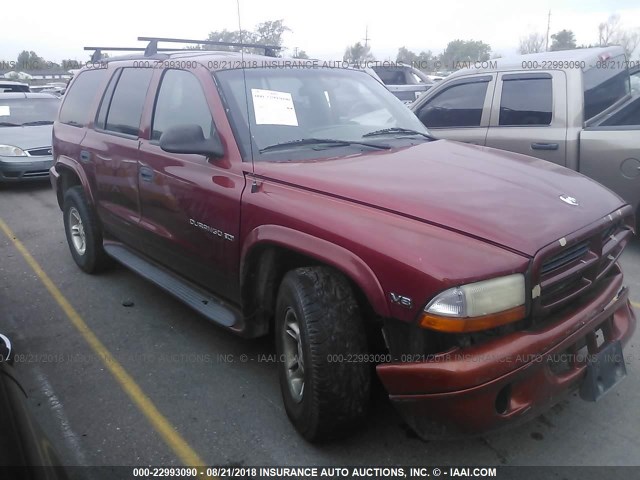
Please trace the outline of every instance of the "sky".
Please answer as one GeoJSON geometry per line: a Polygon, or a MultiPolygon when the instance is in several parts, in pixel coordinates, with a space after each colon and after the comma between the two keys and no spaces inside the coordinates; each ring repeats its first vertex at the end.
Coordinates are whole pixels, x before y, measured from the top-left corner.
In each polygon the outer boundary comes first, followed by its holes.
{"type": "Polygon", "coordinates": [[[364,39],[367,31],[372,52],[378,60],[395,59],[398,47],[404,46],[414,51],[429,50],[439,54],[453,39],[480,40],[491,45],[493,52],[504,56],[516,53],[520,38],[531,32],[546,33],[548,14],[551,10],[551,33],[567,28],[574,32],[578,44],[596,43],[598,36],[598,25],[614,13],[620,14],[623,26],[628,29],[640,29],[640,2],[636,0],[537,0],[533,1],[471,0],[404,0],[400,2],[385,2],[333,0],[308,1],[278,0],[239,0],[240,19],[237,0],[222,0],[171,2],[140,0],[111,0],[99,4],[99,8],[84,0],[61,0],[53,4],[48,0],[30,0],[27,8],[4,9],[0,23],[0,61],[14,61],[22,50],[32,50],[45,59],[58,62],[64,59],[88,60],[88,54],[81,49],[84,45],[143,46],[136,40],[138,36],[150,36],[204,39],[211,30],[238,30],[239,18],[242,29],[253,29],[259,22],[281,19],[293,31],[285,35],[285,47],[303,49],[313,58],[325,60],[341,60],[346,47],[364,39]]]}

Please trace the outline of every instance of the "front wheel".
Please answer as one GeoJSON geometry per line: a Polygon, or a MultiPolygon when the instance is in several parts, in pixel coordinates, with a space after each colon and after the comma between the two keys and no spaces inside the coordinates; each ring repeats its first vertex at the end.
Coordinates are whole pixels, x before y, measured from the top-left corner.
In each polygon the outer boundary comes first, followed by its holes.
{"type": "Polygon", "coordinates": [[[367,342],[361,315],[350,284],[340,273],[325,267],[296,268],[286,274],[279,289],[276,311],[276,344],[279,360],[279,378],[286,412],[298,431],[308,440],[317,441],[350,433],[355,425],[364,417],[368,403],[371,380],[371,371],[368,364],[361,359],[367,353],[367,342]]]}
{"type": "Polygon", "coordinates": [[[63,206],[63,214],[66,237],[73,259],[82,270],[88,273],[95,273],[109,266],[110,260],[103,248],[102,237],[97,216],[86,200],[82,187],[76,186],[70,188],[65,192],[63,206]]]}

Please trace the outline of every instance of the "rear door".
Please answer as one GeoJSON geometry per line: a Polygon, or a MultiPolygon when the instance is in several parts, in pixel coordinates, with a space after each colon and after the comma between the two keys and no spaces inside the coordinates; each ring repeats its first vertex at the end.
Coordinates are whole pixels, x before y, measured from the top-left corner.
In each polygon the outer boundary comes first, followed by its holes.
{"type": "Polygon", "coordinates": [[[425,126],[438,138],[454,140],[481,145],[485,144],[488,128],[491,104],[495,82],[495,74],[485,74],[464,77],[450,81],[443,85],[438,87],[437,92],[428,93],[429,97],[413,110],[425,126]]]}
{"type": "Polygon", "coordinates": [[[486,145],[492,147],[530,155],[565,166],[566,162],[567,111],[566,96],[566,77],[563,71],[554,71],[550,72],[536,72],[500,73],[491,111],[491,116],[486,145]]]}
{"type": "Polygon", "coordinates": [[[195,124],[201,127],[205,138],[215,135],[221,136],[213,119],[212,111],[223,111],[211,73],[203,68],[191,70],[169,69],[161,72],[149,129],[141,143],[140,173],[139,178],[142,218],[141,225],[146,240],[145,253],[159,262],[211,291],[232,300],[237,300],[237,263],[239,252],[240,199],[245,183],[243,172],[233,170],[228,147],[223,158],[209,159],[202,155],[167,153],[159,147],[160,136],[170,127],[195,124]]]}
{"type": "Polygon", "coordinates": [[[95,191],[97,209],[106,229],[118,238],[133,246],[139,246],[138,225],[140,218],[140,206],[138,188],[139,133],[142,114],[153,71],[149,68],[128,68],[124,67],[114,74],[102,98],[93,129],[89,129],[81,145],[80,160],[84,163],[93,165],[97,187],[95,191]]]}

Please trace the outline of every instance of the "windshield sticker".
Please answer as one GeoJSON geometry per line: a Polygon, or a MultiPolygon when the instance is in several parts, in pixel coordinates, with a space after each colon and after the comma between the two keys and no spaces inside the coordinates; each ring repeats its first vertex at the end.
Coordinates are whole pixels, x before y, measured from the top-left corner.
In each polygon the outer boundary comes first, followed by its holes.
{"type": "Polygon", "coordinates": [[[298,122],[291,94],[287,92],[282,92],[270,90],[256,89],[251,89],[252,93],[253,102],[256,124],[264,124],[294,126],[298,126],[298,122]]]}
{"type": "Polygon", "coordinates": [[[0,116],[10,116],[10,107],[5,105],[0,105],[0,116]]]}

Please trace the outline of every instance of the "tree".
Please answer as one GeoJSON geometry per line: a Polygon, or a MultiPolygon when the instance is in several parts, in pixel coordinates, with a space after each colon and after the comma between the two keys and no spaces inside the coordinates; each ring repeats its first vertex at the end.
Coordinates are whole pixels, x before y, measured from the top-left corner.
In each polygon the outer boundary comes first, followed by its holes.
{"type": "Polygon", "coordinates": [[[472,62],[490,60],[491,50],[491,46],[481,41],[468,40],[470,41],[457,39],[448,43],[447,47],[441,55],[441,61],[443,65],[454,70],[466,65],[460,65],[472,62]]]}
{"type": "Polygon", "coordinates": [[[255,32],[256,43],[268,45],[279,46],[283,46],[283,35],[287,32],[291,32],[290,28],[284,25],[284,20],[282,19],[272,21],[267,21],[257,25],[255,32]]]}
{"type": "Polygon", "coordinates": [[[520,42],[518,50],[518,54],[528,54],[537,53],[545,51],[545,37],[541,34],[537,32],[532,32],[528,36],[520,38],[520,42]]]}
{"type": "Polygon", "coordinates": [[[422,51],[418,54],[417,54],[403,46],[398,49],[398,52],[396,57],[396,61],[399,62],[416,66],[416,68],[420,68],[427,69],[433,63],[434,57],[432,51],[422,51]]]}
{"type": "MultiPolygon", "coordinates": [[[[255,31],[247,30],[240,31],[238,30],[230,30],[214,31],[210,32],[207,39],[211,41],[219,42],[238,43],[254,43],[268,45],[279,46],[283,46],[283,35],[292,30],[284,24],[284,19],[262,22],[256,26],[255,31]]],[[[187,47],[193,49],[239,51],[240,47],[228,46],[224,46],[202,45],[204,46],[187,47]]],[[[262,50],[251,49],[252,52],[259,53],[263,53],[262,50]]]]}
{"type": "Polygon", "coordinates": [[[640,29],[635,31],[628,31],[623,33],[619,39],[618,43],[623,47],[627,59],[630,59],[640,43],[640,29]]]}
{"type": "Polygon", "coordinates": [[[608,20],[598,25],[599,35],[599,46],[619,45],[623,47],[627,59],[629,59],[640,43],[640,30],[624,30],[618,14],[609,16],[608,20]]]}
{"type": "Polygon", "coordinates": [[[292,57],[298,59],[308,59],[310,58],[307,53],[303,50],[298,48],[299,47],[295,47],[294,50],[292,57]]]}
{"type": "Polygon", "coordinates": [[[367,61],[374,60],[375,58],[370,51],[370,47],[362,45],[359,41],[357,43],[347,48],[343,57],[343,61],[351,63],[359,63],[367,61]]]}
{"type": "Polygon", "coordinates": [[[396,57],[396,61],[408,64],[414,63],[418,59],[418,55],[403,46],[398,49],[398,52],[396,57]]]}
{"type": "Polygon", "coordinates": [[[620,34],[621,29],[620,18],[621,17],[618,14],[610,15],[606,22],[600,23],[598,27],[599,33],[599,45],[603,47],[610,45],[615,44],[617,38],[620,34]]]}
{"type": "Polygon", "coordinates": [[[551,35],[552,43],[550,49],[552,51],[557,51],[575,49],[576,47],[576,43],[574,33],[570,30],[563,29],[561,31],[551,35]]]}
{"type": "Polygon", "coordinates": [[[25,70],[32,70],[41,69],[45,68],[45,64],[46,62],[43,58],[38,56],[34,51],[28,51],[24,50],[17,56],[17,65],[20,69],[25,70]]]}
{"type": "Polygon", "coordinates": [[[82,68],[82,66],[79,61],[70,59],[63,59],[61,63],[63,69],[65,70],[78,69],[82,68]]]}

